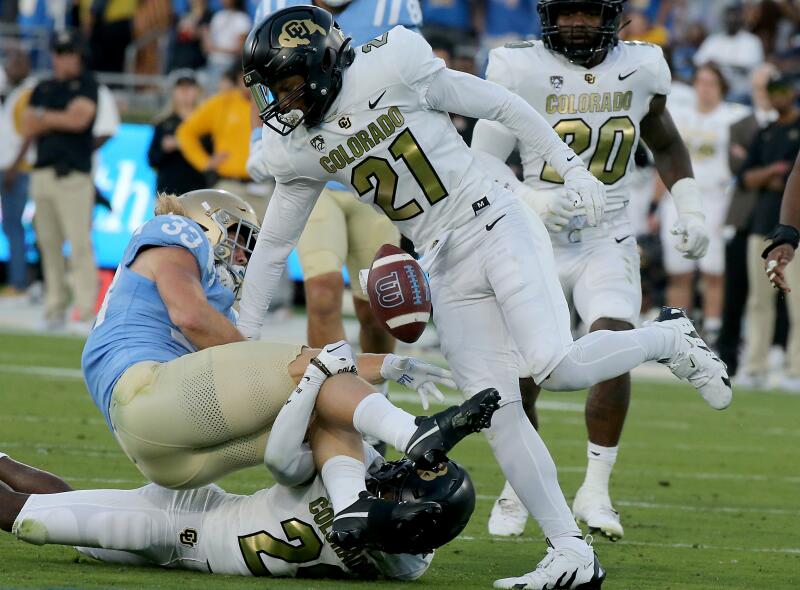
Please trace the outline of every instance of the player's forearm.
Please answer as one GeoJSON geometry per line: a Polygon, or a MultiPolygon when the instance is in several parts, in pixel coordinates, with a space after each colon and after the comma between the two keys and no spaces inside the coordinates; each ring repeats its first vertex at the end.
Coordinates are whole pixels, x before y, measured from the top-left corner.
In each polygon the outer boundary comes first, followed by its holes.
{"type": "Polygon", "coordinates": [[[656,167],[663,182],[670,191],[674,185],[681,179],[694,177],[690,156],[685,144],[681,141],[674,141],[661,148],[651,149],[654,157],[656,167]]]}
{"type": "Polygon", "coordinates": [[[177,316],[174,321],[186,338],[199,350],[220,345],[244,341],[244,337],[226,317],[206,303],[204,306],[198,306],[190,311],[185,311],[177,316]]]}
{"type": "Polygon", "coordinates": [[[539,154],[563,177],[571,168],[583,165],[582,161],[567,144],[563,142],[546,120],[525,101],[500,85],[477,78],[471,75],[444,69],[437,73],[431,82],[426,96],[429,104],[436,109],[471,117],[499,122],[507,128],[517,139],[539,154]]]}
{"type": "Polygon", "coordinates": [[[383,383],[385,380],[381,373],[381,368],[386,355],[384,354],[370,354],[366,353],[357,355],[356,362],[359,376],[368,382],[375,385],[383,383]]]}
{"type": "Polygon", "coordinates": [[[798,156],[793,169],[788,179],[781,206],[780,219],[781,224],[791,226],[800,230],[800,156],[798,156]]]}

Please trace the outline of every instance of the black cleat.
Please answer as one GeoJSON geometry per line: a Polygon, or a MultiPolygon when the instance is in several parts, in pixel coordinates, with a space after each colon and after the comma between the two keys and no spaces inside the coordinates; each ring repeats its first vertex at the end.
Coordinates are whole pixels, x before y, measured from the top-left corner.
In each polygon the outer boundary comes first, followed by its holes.
{"type": "Polygon", "coordinates": [[[344,549],[365,549],[378,550],[390,553],[404,553],[409,551],[406,541],[412,542],[429,529],[436,516],[442,512],[441,504],[434,502],[398,502],[380,499],[363,490],[357,501],[334,517],[332,530],[327,537],[328,541],[344,549]]]}
{"type": "Polygon", "coordinates": [[[419,417],[415,420],[418,427],[407,446],[406,453],[409,458],[416,463],[422,461],[429,465],[435,465],[446,460],[446,454],[459,442],[468,435],[489,427],[493,413],[499,408],[500,395],[495,388],[489,388],[478,393],[458,406],[452,406],[429,417],[419,417]]]}

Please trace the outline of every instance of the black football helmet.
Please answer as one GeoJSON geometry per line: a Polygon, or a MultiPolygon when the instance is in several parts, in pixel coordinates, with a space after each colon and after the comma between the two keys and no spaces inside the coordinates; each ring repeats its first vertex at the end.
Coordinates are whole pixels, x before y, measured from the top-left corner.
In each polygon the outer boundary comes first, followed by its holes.
{"type": "Polygon", "coordinates": [[[434,515],[422,526],[396,532],[385,538],[380,549],[389,553],[404,553],[419,554],[428,553],[454,539],[466,526],[474,510],[476,498],[472,482],[466,470],[455,462],[450,460],[439,463],[430,471],[416,468],[410,459],[401,460],[383,463],[379,468],[370,470],[367,481],[367,488],[373,495],[388,500],[413,502],[437,502],[441,507],[441,512],[434,515]]]}
{"type": "Polygon", "coordinates": [[[244,82],[251,90],[263,122],[282,135],[287,135],[301,124],[312,127],[319,123],[340,90],[343,72],[354,60],[354,51],[330,13],[316,6],[296,6],[277,11],[261,22],[250,32],[244,44],[242,61],[244,82]],[[280,101],[271,99],[269,89],[278,81],[294,75],[302,75],[304,82],[280,101]]]}
{"type": "Polygon", "coordinates": [[[589,63],[600,54],[605,52],[617,45],[621,17],[626,0],[540,0],[537,7],[542,27],[542,40],[548,49],[565,55],[571,62],[583,65],[589,63]],[[599,27],[571,27],[566,30],[557,24],[558,16],[563,13],[573,13],[578,11],[600,14],[602,23],[599,27]],[[574,38],[577,32],[585,41],[578,43],[574,38]]]}

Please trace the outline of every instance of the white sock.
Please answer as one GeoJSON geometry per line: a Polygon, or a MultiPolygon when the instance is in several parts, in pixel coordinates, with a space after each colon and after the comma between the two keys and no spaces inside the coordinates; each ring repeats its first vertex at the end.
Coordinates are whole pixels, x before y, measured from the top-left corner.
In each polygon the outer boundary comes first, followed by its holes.
{"type": "Polygon", "coordinates": [[[499,497],[501,499],[507,499],[522,504],[521,500],[513,488],[508,480],[506,480],[502,491],[499,497]]]}
{"type": "Polygon", "coordinates": [[[8,456],[7,454],[0,452],[0,459],[1,459],[8,456]]]}
{"type": "Polygon", "coordinates": [[[409,442],[417,428],[414,422],[415,417],[407,412],[395,406],[382,394],[376,392],[368,396],[361,401],[354,412],[353,423],[356,430],[362,434],[371,436],[392,445],[401,452],[405,452],[409,442]]]}
{"type": "Polygon", "coordinates": [[[713,332],[717,332],[721,329],[722,323],[721,318],[717,317],[708,317],[708,316],[703,319],[703,327],[704,331],[713,332]]]}
{"type": "Polygon", "coordinates": [[[377,385],[378,392],[388,398],[389,396],[389,381],[385,381],[378,386],[377,385]]]}
{"type": "Polygon", "coordinates": [[[571,549],[580,554],[581,555],[591,555],[592,549],[581,536],[563,536],[548,538],[554,549],[571,549]]]}
{"type": "Polygon", "coordinates": [[[365,482],[366,470],[364,463],[352,457],[340,455],[327,459],[321,470],[321,476],[336,515],[357,501],[360,492],[366,490],[365,482]]]}
{"type": "Polygon", "coordinates": [[[599,331],[593,332],[575,341],[568,354],[556,367],[548,378],[541,383],[543,389],[554,391],[572,391],[585,389],[593,385],[619,376],[628,372],[646,361],[663,359],[672,355],[676,349],[677,339],[675,332],[671,329],[657,326],[647,327],[625,331],[599,331]]]}
{"type": "Polygon", "coordinates": [[[491,426],[485,433],[501,468],[523,504],[541,527],[546,537],[552,540],[563,537],[580,537],[581,532],[574,519],[558,483],[555,465],[544,443],[529,421],[522,408],[521,400],[502,405],[494,414],[491,426]]]}
{"type": "Polygon", "coordinates": [[[598,491],[608,494],[610,476],[617,457],[619,446],[605,447],[588,442],[587,453],[588,462],[585,479],[583,485],[598,491]]]}

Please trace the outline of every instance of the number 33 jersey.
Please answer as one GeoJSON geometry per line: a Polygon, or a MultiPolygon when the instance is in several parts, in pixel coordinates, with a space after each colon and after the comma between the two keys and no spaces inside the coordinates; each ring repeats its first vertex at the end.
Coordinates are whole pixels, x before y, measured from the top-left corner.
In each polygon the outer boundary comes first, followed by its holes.
{"type": "MultiPolygon", "coordinates": [[[[607,186],[607,212],[619,211],[630,199],[626,188],[636,146],[640,138],[640,122],[647,115],[653,96],[669,94],[672,77],[660,47],[643,43],[621,42],[610,51],[602,63],[590,69],[572,63],[561,54],[548,50],[540,41],[515,43],[490,51],[487,78],[509,89],[533,106],[584,161],[591,172],[607,186]]],[[[518,143],[526,184],[537,190],[561,190],[563,180],[540,156],[518,143]]]]}
{"type": "Polygon", "coordinates": [[[432,108],[426,99],[429,83],[446,68],[422,36],[402,27],[396,27],[381,36],[356,49],[355,61],[344,72],[341,90],[322,123],[311,129],[302,125],[284,137],[265,127],[262,135],[266,165],[278,182],[277,195],[281,185],[304,179],[313,183],[336,181],[352,188],[355,195],[384,214],[420,248],[436,239],[443,229],[463,224],[476,215],[471,206],[491,189],[493,181],[476,167],[474,157],[454,128],[447,113],[432,108]]]}

